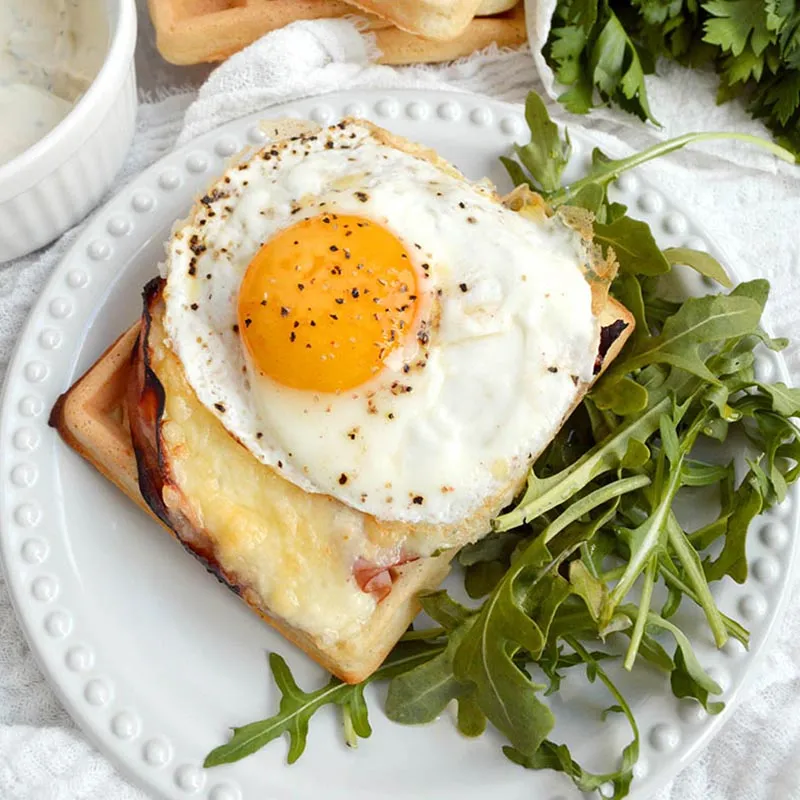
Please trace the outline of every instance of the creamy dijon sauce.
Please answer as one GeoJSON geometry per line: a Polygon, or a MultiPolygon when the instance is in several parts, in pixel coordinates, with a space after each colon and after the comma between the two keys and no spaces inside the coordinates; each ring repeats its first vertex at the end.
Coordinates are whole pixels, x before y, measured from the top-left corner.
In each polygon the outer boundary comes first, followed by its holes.
{"type": "Polygon", "coordinates": [[[108,30],[104,0],[0,0],[0,165],[20,154],[44,136],[66,116],[74,104],[87,89],[102,65],[108,47],[108,30]]]}

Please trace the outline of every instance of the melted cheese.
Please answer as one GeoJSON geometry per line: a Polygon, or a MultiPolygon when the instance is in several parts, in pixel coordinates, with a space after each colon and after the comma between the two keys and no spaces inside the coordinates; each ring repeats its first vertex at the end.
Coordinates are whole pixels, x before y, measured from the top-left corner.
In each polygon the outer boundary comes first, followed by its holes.
{"type": "MultiPolygon", "coordinates": [[[[326,496],[308,494],[263,465],[229,435],[222,425],[198,400],[186,382],[178,360],[165,345],[155,346],[151,365],[165,388],[166,398],[162,440],[171,477],[188,505],[194,522],[212,541],[218,563],[239,585],[248,587],[258,596],[262,609],[328,644],[351,637],[368,621],[376,606],[373,596],[362,591],[353,578],[352,567],[358,556],[373,559],[381,556],[365,535],[363,515],[326,496]]],[[[164,498],[170,507],[182,502],[168,486],[164,498]]],[[[154,319],[151,342],[163,340],[154,319]]]]}

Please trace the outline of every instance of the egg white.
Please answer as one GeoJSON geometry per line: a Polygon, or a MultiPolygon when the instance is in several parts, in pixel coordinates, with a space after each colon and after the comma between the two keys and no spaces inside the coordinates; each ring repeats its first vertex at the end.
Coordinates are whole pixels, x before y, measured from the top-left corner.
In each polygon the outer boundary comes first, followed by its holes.
{"type": "Polygon", "coordinates": [[[254,456],[308,492],[325,493],[378,518],[410,522],[452,523],[462,519],[518,479],[549,440],[576,399],[579,382],[591,380],[600,329],[591,309],[591,291],[581,268],[586,256],[579,236],[555,219],[535,222],[502,206],[494,195],[425,160],[384,143],[369,126],[349,121],[312,137],[301,137],[281,147],[270,146],[228,171],[169,242],[164,270],[167,279],[165,324],[172,344],[199,399],[254,456]],[[247,267],[264,242],[284,228],[324,212],[362,215],[384,226],[404,244],[415,265],[428,337],[423,343],[412,333],[403,352],[388,360],[380,374],[363,387],[339,394],[318,394],[287,388],[257,373],[235,329],[239,287],[247,267]],[[403,373],[402,365],[416,359],[414,369],[403,373]]]}

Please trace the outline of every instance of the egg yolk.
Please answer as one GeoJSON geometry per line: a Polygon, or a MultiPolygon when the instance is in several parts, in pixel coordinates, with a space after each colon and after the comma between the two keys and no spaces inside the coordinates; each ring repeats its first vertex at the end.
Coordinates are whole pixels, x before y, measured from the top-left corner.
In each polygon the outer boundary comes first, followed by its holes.
{"type": "Polygon", "coordinates": [[[265,375],[287,387],[318,392],[336,392],[360,386],[380,372],[384,361],[412,328],[418,299],[416,275],[406,250],[394,235],[374,221],[353,215],[324,214],[300,222],[279,233],[264,244],[248,266],[238,297],[238,320],[240,335],[256,367],[265,375]]]}

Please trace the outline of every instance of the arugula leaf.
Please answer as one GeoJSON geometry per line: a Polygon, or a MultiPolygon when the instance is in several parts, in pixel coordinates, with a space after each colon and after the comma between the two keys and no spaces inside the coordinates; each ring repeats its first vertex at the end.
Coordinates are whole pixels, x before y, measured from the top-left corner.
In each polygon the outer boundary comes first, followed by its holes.
{"type": "Polygon", "coordinates": [[[504,747],[503,752],[513,762],[530,769],[550,769],[566,773],[573,781],[580,791],[589,792],[597,790],[605,784],[611,783],[614,792],[610,799],[615,800],[627,796],[633,776],[633,767],[638,759],[640,743],[638,728],[629,705],[605,672],[594,654],[587,651],[575,637],[568,636],[564,639],[587,666],[587,673],[599,678],[615,699],[617,703],[613,706],[626,716],[633,734],[633,739],[623,750],[621,764],[615,772],[604,774],[592,774],[585,770],[572,758],[568,749],[565,745],[546,740],[534,754],[527,755],[512,747],[504,747]]]}
{"type": "Polygon", "coordinates": [[[656,243],[647,224],[629,217],[624,216],[609,224],[594,223],[594,240],[603,247],[604,251],[611,248],[616,256],[620,269],[624,272],[648,275],[658,275],[668,272],[670,268],[669,262],[656,243]]]}
{"type": "Polygon", "coordinates": [[[661,628],[671,634],[675,640],[677,648],[674,660],[675,668],[672,673],[673,677],[678,671],[678,679],[672,678],[673,693],[677,687],[681,693],[675,696],[682,697],[691,696],[697,698],[710,713],[717,713],[722,709],[723,703],[708,704],[708,694],[721,694],[722,690],[716,682],[705,672],[697,659],[688,637],[674,624],[651,612],[647,615],[647,625],[654,627],[661,628]]]}
{"type": "MultiPolygon", "coordinates": [[[[683,599],[684,594],[677,583],[667,583],[667,597],[662,606],[660,614],[664,619],[668,619],[677,612],[683,599]]],[[[666,554],[659,557],[656,568],[661,570],[663,575],[663,570],[676,570],[675,566],[666,554]]]]}
{"type": "MultiPolygon", "coordinates": [[[[403,724],[418,724],[430,722],[436,719],[450,701],[468,694],[468,687],[456,679],[453,670],[453,659],[472,624],[472,620],[453,629],[443,651],[418,667],[400,675],[390,682],[385,707],[386,716],[391,720],[403,724]]],[[[470,717],[470,728],[475,725],[474,718],[470,717]]]]}
{"type": "Polygon", "coordinates": [[[544,513],[566,501],[582,489],[591,481],[607,472],[618,469],[626,455],[631,440],[646,441],[659,425],[660,416],[670,407],[670,399],[665,397],[641,416],[625,423],[573,464],[555,475],[545,478],[538,478],[532,468],[529,476],[525,493],[514,509],[496,518],[492,526],[497,530],[502,531],[514,528],[544,513]]]}
{"type": "MultiPolygon", "coordinates": [[[[699,554],[691,547],[691,543],[672,512],[667,521],[667,531],[668,541],[671,548],[681,566],[689,591],[684,590],[681,594],[688,594],[703,609],[717,647],[722,647],[728,639],[728,630],[723,616],[719,610],[711,593],[707,577],[704,573],[699,554]]],[[[671,588],[676,590],[676,585],[672,584],[671,588]]]]}
{"type": "Polygon", "coordinates": [[[691,401],[687,401],[682,408],[676,408],[673,420],[664,415],[660,418],[660,431],[663,456],[657,462],[654,486],[661,486],[657,501],[653,498],[653,509],[636,529],[627,532],[629,554],[627,563],[615,586],[608,595],[600,616],[601,625],[612,617],[642,571],[645,575],[638,612],[624,666],[631,670],[644,634],[644,627],[662,555],[669,543],[680,562],[692,590],[693,598],[703,608],[718,646],[723,646],[728,636],[725,624],[716,606],[701,568],[700,559],[690,545],[671,510],[671,506],[680,486],[684,463],[706,421],[705,413],[698,414],[679,441],[675,428],[686,411],[691,401]]]}
{"type": "Polygon", "coordinates": [[[712,279],[726,288],[731,288],[732,283],[724,268],[714,257],[707,253],[689,248],[669,248],[663,251],[664,256],[670,265],[683,264],[691,267],[699,273],[712,279]]]}
{"type": "Polygon", "coordinates": [[[550,625],[559,607],[572,591],[572,586],[559,575],[558,566],[594,532],[591,526],[573,526],[573,522],[598,507],[646,483],[647,479],[627,478],[597,490],[584,498],[552,523],[521,552],[476,617],[455,655],[452,668],[456,679],[473,687],[478,705],[492,724],[506,736],[514,748],[525,756],[533,756],[553,726],[552,712],[535,696],[546,687],[535,683],[514,663],[514,655],[523,650],[534,660],[540,658],[546,643],[550,625]],[[551,555],[547,545],[552,540],[555,555],[551,555]]]}
{"type": "MultiPolygon", "coordinates": [[[[683,649],[677,647],[674,659],[675,667],[670,676],[671,690],[677,698],[690,697],[697,699],[709,714],[716,715],[724,709],[725,704],[721,702],[710,702],[708,696],[712,693],[704,682],[698,681],[686,662],[683,649]]],[[[722,692],[717,685],[717,693],[722,692]]]]}
{"type": "MultiPolygon", "coordinates": [[[[563,678],[562,671],[585,663],[579,654],[574,652],[566,653],[564,648],[557,639],[552,639],[549,647],[544,650],[537,663],[549,680],[549,684],[543,695],[549,696],[558,692],[563,678]]],[[[601,651],[592,651],[591,656],[598,661],[617,658],[615,655],[601,651]]]]}
{"type": "MultiPolygon", "coordinates": [[[[634,541],[634,548],[638,548],[637,554],[643,552],[649,547],[650,551],[643,559],[644,566],[641,596],[639,602],[639,612],[636,616],[634,626],[630,633],[630,641],[624,662],[624,669],[631,671],[639,650],[644,633],[657,575],[659,556],[658,548],[662,548],[660,529],[653,525],[646,533],[651,534],[655,531],[656,537],[650,546],[646,538],[642,537],[640,542],[634,541]]],[[[609,621],[616,609],[613,598],[609,596],[602,613],[600,623],[604,626],[608,607],[613,609],[608,617],[609,621]]],[[[625,572],[622,578],[628,578],[625,572]]],[[[620,597],[624,597],[624,593],[620,593],[620,597]]]]}
{"type": "Polygon", "coordinates": [[[699,377],[713,384],[720,381],[706,366],[700,350],[701,345],[748,334],[757,327],[761,312],[759,306],[752,298],[732,294],[727,296],[715,295],[688,299],[675,314],[665,321],[662,332],[657,336],[642,342],[621,361],[617,361],[609,371],[607,376],[621,377],[626,373],[656,363],[669,364],[699,377]]]}
{"type": "MultiPolygon", "coordinates": [[[[522,669],[517,656],[536,659],[542,655],[551,622],[560,605],[572,591],[572,586],[559,575],[558,568],[594,531],[594,527],[578,526],[571,529],[572,519],[642,485],[643,479],[624,479],[585,497],[580,508],[565,519],[556,519],[547,530],[525,547],[479,612],[472,612],[457,604],[441,592],[421,598],[427,612],[450,631],[447,650],[421,666],[396,678],[390,687],[387,712],[394,720],[417,723],[431,720],[453,699],[469,698],[465,713],[471,730],[479,717],[478,710],[506,735],[518,751],[530,755],[535,753],[553,725],[552,713],[536,696],[546,687],[534,683],[522,669]],[[553,540],[554,554],[546,547],[547,540],[553,540]]],[[[598,518],[598,525],[608,519],[608,512],[598,518]]]]}
{"type": "Polygon", "coordinates": [[[523,537],[518,531],[493,532],[474,543],[466,546],[459,551],[458,558],[460,565],[467,567],[483,562],[499,561],[506,562],[510,559],[511,555],[523,537]]]}
{"type": "Polygon", "coordinates": [[[457,701],[457,727],[462,734],[468,737],[476,737],[481,735],[485,730],[487,720],[473,693],[465,693],[460,696],[457,701]]]}
{"type": "Polygon", "coordinates": [[[617,275],[612,285],[613,296],[617,299],[633,314],[635,321],[635,327],[630,339],[632,345],[636,344],[649,335],[650,328],[645,310],[641,284],[638,278],[634,274],[623,273],[617,275]]]}
{"type": "MultiPolygon", "coordinates": [[[[665,480],[657,480],[659,487],[659,494],[650,514],[643,523],[636,528],[626,532],[629,549],[628,561],[620,578],[608,595],[600,616],[601,626],[608,623],[642,571],[647,569],[648,577],[645,583],[645,590],[648,594],[641,606],[644,614],[647,614],[657,563],[653,560],[665,546],[667,524],[672,504],[679,488],[682,462],[694,440],[692,436],[688,436],[685,445],[680,447],[675,443],[670,461],[671,469],[669,477],[665,480]]],[[[643,627],[634,632],[625,665],[627,669],[631,668],[638,644],[644,630],[643,627]]],[[[666,415],[662,414],[659,418],[659,428],[664,431],[666,415]]],[[[663,465],[663,459],[659,464],[663,465]]]]}
{"type": "Polygon", "coordinates": [[[444,645],[415,642],[399,643],[384,663],[369,679],[360,684],[350,685],[332,677],[326,686],[312,692],[305,692],[298,687],[284,659],[276,653],[269,653],[269,663],[275,683],[282,695],[278,713],[272,717],[235,728],[229,741],[213,750],[205,757],[204,766],[211,767],[237,761],[253,753],[285,733],[289,736],[290,744],[287,761],[292,764],[300,757],[305,749],[309,720],[324,705],[333,704],[339,706],[350,722],[353,736],[347,743],[354,747],[358,737],[365,738],[371,734],[363,692],[366,685],[374,680],[390,678],[424,664],[443,650],[444,645]]]}
{"type": "Polygon", "coordinates": [[[606,193],[603,187],[595,183],[585,185],[577,194],[571,198],[570,205],[583,208],[593,213],[599,221],[606,215],[605,211],[606,203],[606,193]]]}
{"type": "Polygon", "coordinates": [[[637,470],[645,466],[651,458],[651,451],[645,444],[635,439],[630,439],[627,451],[621,463],[622,469],[637,470]]]}
{"type": "Polygon", "coordinates": [[[547,630],[554,613],[570,592],[569,584],[552,570],[553,560],[540,537],[529,548],[483,606],[474,623],[466,633],[453,662],[453,669],[456,679],[471,686],[481,709],[494,726],[504,734],[516,749],[528,755],[534,754],[555,723],[552,713],[535,695],[546,687],[535,683],[512,659],[521,647],[535,659],[542,653],[547,637],[547,630]],[[515,582],[524,567],[537,571],[535,577],[526,585],[523,609],[515,592],[515,582]]]}
{"type": "Polygon", "coordinates": [[[515,186],[527,185],[532,189],[534,188],[531,182],[527,178],[523,169],[519,162],[511,158],[505,156],[501,156],[500,161],[506,169],[511,179],[515,186]]]}
{"type": "Polygon", "coordinates": [[[616,713],[624,713],[624,709],[619,704],[614,704],[606,708],[601,711],[601,719],[604,723],[610,715],[616,713]]]}
{"type": "Polygon", "coordinates": [[[592,574],[582,560],[575,560],[569,566],[569,580],[573,592],[584,600],[593,620],[598,621],[602,610],[607,600],[607,585],[596,576],[592,574]]]}
{"type": "Polygon", "coordinates": [[[491,592],[502,578],[508,568],[508,564],[500,561],[481,561],[466,568],[464,579],[465,590],[470,598],[477,599],[485,596],[491,592]]]}
{"type": "Polygon", "coordinates": [[[683,465],[681,479],[681,485],[694,487],[711,486],[715,485],[726,479],[729,475],[733,474],[734,462],[730,462],[726,465],[704,463],[693,459],[685,459],[683,465]]]}
{"type": "Polygon", "coordinates": [[[762,313],[767,303],[770,288],[769,282],[764,279],[754,279],[749,281],[739,284],[731,291],[730,295],[738,297],[746,297],[757,303],[762,313]]]}
{"type": "Polygon", "coordinates": [[[759,388],[771,398],[772,402],[772,410],[776,413],[784,417],[793,417],[800,416],[800,389],[787,387],[784,383],[780,382],[773,384],[768,384],[758,383],[759,388]]]}
{"type": "Polygon", "coordinates": [[[474,616],[474,612],[456,601],[444,590],[421,594],[418,598],[423,609],[432,619],[438,623],[447,631],[452,631],[466,623],[474,616]]]}
{"type": "MultiPolygon", "coordinates": [[[[663,558],[660,562],[660,573],[669,591],[675,590],[680,593],[682,597],[687,597],[700,606],[700,598],[695,594],[690,586],[682,581],[678,574],[678,568],[672,563],[671,559],[663,558]]],[[[749,643],[749,633],[739,623],[723,614],[721,614],[722,621],[728,636],[732,636],[747,647],[749,643]]],[[[646,655],[643,651],[639,651],[641,655],[646,655]]],[[[661,616],[667,618],[662,612],[661,616]]],[[[670,671],[672,667],[665,668],[670,671]]]]}
{"type": "Polygon", "coordinates": [[[549,202],[555,206],[568,203],[589,184],[597,184],[605,188],[623,173],[654,159],[678,150],[692,143],[716,140],[738,140],[761,147],[781,159],[790,163],[795,163],[797,159],[793,154],[781,146],[752,135],[733,132],[704,132],[700,133],[688,133],[657,144],[645,150],[624,158],[599,160],[594,159],[591,173],[548,196],[549,202]]]}
{"type": "Polygon", "coordinates": [[[768,336],[763,330],[759,329],[752,334],[763,344],[769,349],[775,352],[780,352],[788,346],[789,341],[786,337],[773,338],[768,336]]]}
{"type": "Polygon", "coordinates": [[[617,380],[601,381],[596,388],[591,391],[591,398],[599,410],[609,410],[621,416],[627,416],[639,413],[647,409],[649,396],[646,388],[642,386],[631,378],[625,376],[617,380]]]}
{"type": "Polygon", "coordinates": [[[734,505],[726,520],[724,530],[725,540],[722,552],[714,561],[707,560],[704,565],[705,574],[708,581],[717,580],[729,574],[736,582],[741,584],[746,580],[748,572],[745,547],[748,528],[753,519],[761,512],[763,503],[762,495],[752,480],[745,480],[735,494],[734,505]]]}

